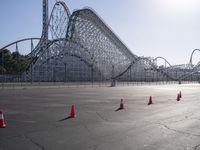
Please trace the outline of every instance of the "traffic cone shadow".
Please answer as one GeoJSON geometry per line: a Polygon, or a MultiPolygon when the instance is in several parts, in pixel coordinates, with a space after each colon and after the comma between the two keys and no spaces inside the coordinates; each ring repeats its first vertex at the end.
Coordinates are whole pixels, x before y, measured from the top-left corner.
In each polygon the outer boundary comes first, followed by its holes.
{"type": "Polygon", "coordinates": [[[182,98],[182,94],[180,90],[179,95],[179,97],[182,98]]]}
{"type": "Polygon", "coordinates": [[[58,120],[58,122],[61,122],[72,118],[76,118],[77,116],[75,110],[75,106],[74,103],[71,107],[71,111],[69,116],[65,118],[58,120]]]}
{"type": "Polygon", "coordinates": [[[179,101],[180,101],[180,94],[178,92],[176,100],[179,101]]]}
{"type": "Polygon", "coordinates": [[[70,116],[67,117],[59,120],[59,122],[61,122],[67,120],[71,118],[70,116]]]}

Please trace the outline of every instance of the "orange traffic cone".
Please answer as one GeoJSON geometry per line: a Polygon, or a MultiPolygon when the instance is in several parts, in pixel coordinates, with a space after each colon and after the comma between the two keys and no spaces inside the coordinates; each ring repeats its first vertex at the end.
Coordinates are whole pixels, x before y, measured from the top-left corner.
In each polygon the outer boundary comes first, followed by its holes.
{"type": "Polygon", "coordinates": [[[6,126],[5,122],[4,121],[3,113],[4,112],[0,111],[0,128],[5,128],[6,126]]]}
{"type": "Polygon", "coordinates": [[[177,99],[175,100],[180,101],[180,94],[178,92],[177,97],[177,99]]]}
{"type": "Polygon", "coordinates": [[[123,99],[121,99],[120,105],[119,109],[124,109],[124,106],[123,99]]]}
{"type": "Polygon", "coordinates": [[[71,108],[70,117],[71,118],[76,118],[77,115],[76,115],[74,103],[71,108]]]}
{"type": "Polygon", "coordinates": [[[149,105],[153,104],[152,100],[152,96],[150,96],[149,99],[148,105],[149,105]]]}
{"type": "Polygon", "coordinates": [[[180,90],[179,97],[182,98],[182,94],[180,90]]]}

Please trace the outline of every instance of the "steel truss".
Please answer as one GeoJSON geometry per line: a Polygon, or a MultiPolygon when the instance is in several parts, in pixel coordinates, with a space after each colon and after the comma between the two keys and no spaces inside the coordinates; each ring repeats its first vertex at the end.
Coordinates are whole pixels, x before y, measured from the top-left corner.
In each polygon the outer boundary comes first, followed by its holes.
{"type": "MultiPolygon", "coordinates": [[[[109,80],[116,81],[144,81],[148,82],[155,81],[167,81],[198,80],[199,78],[200,63],[193,65],[192,60],[193,53],[200,50],[196,49],[192,52],[189,64],[185,65],[172,66],[165,58],[161,57],[154,58],[148,57],[140,57],[132,53],[127,47],[114,33],[106,23],[99,17],[95,11],[90,8],[81,9],[75,11],[71,14],[66,4],[62,1],[57,1],[52,10],[50,17],[48,19],[48,6],[46,6],[49,0],[43,0],[43,29],[41,38],[36,47],[31,46],[31,51],[29,54],[30,64],[26,71],[22,75],[22,80],[31,81],[46,81],[66,81],[64,82],[72,81],[105,81],[109,80]],[[165,65],[161,67],[156,64],[158,59],[164,60],[165,65]]],[[[7,48],[12,45],[25,40],[32,40],[36,38],[29,39],[25,39],[10,44],[2,48],[3,49],[7,48]]]]}

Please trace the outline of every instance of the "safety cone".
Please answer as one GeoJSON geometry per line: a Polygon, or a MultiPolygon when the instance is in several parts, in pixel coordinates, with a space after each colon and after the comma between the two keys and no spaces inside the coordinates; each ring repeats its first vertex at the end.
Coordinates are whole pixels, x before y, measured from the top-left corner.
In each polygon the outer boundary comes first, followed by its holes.
{"type": "Polygon", "coordinates": [[[153,104],[152,100],[152,96],[150,96],[149,99],[148,105],[149,105],[153,104]]]}
{"type": "Polygon", "coordinates": [[[182,98],[182,94],[180,90],[179,97],[182,98]]]}
{"type": "Polygon", "coordinates": [[[180,101],[180,94],[178,92],[177,97],[177,99],[175,100],[180,101]]]}
{"type": "Polygon", "coordinates": [[[123,99],[121,99],[120,105],[119,109],[124,109],[124,106],[123,99]]]}
{"type": "Polygon", "coordinates": [[[5,128],[6,126],[3,115],[3,113],[0,109],[0,128],[5,128]]]}
{"type": "Polygon", "coordinates": [[[70,117],[71,118],[76,118],[77,115],[76,115],[74,103],[71,108],[70,117]]]}

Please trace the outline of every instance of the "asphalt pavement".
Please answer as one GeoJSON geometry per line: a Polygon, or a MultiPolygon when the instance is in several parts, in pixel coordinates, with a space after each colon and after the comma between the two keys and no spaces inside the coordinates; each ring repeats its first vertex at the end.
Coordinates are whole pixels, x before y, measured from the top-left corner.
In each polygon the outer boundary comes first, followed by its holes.
{"type": "Polygon", "coordinates": [[[200,150],[200,84],[185,84],[179,85],[160,85],[138,86],[103,87],[85,88],[70,88],[66,87],[52,88],[14,89],[5,89],[0,91],[0,109],[3,110],[6,128],[0,128],[0,150],[91,150],[200,150]],[[69,118],[72,104],[74,104],[77,118],[69,118]],[[176,101],[177,95],[181,90],[182,96],[181,101],[176,101]],[[124,109],[118,109],[120,106],[120,99],[123,99],[124,109]],[[148,106],[149,96],[152,96],[153,104],[148,106]]]}

